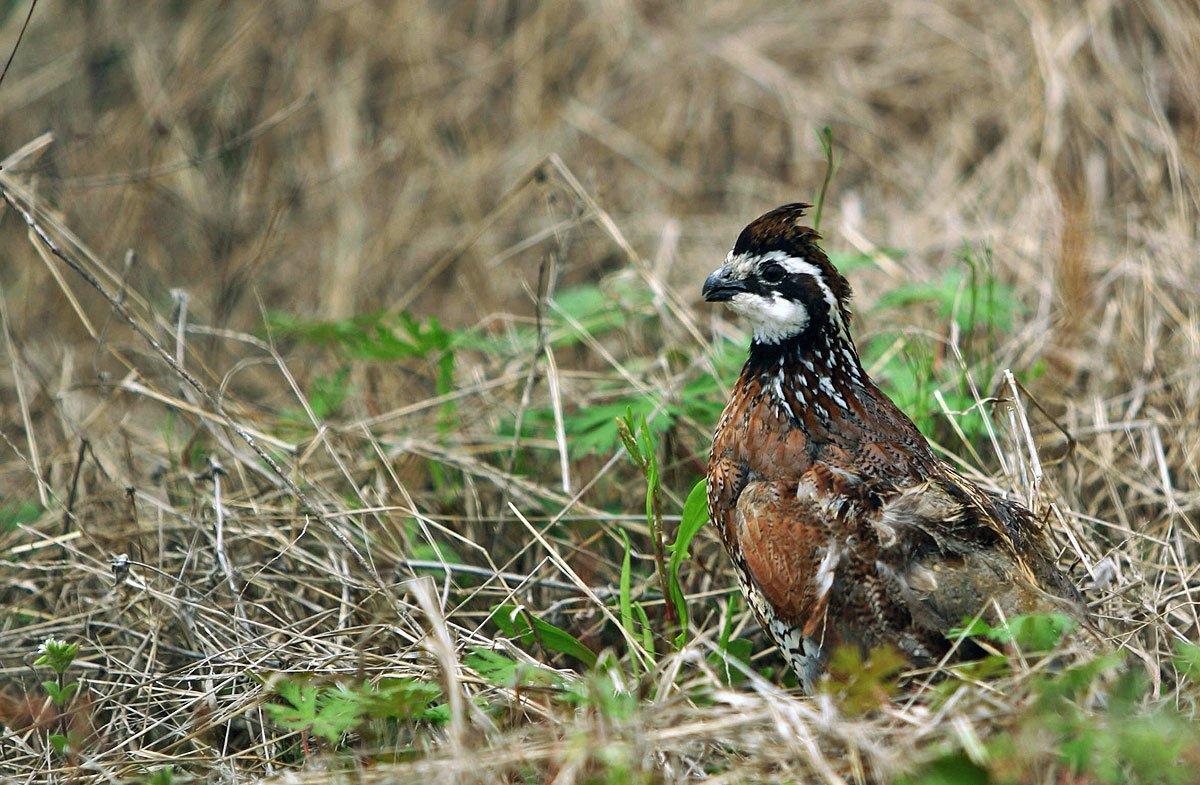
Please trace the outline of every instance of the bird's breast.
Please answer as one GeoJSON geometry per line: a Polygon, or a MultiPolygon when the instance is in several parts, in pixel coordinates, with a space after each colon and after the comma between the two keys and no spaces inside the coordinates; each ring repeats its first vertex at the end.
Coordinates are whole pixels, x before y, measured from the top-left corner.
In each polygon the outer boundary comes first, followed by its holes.
{"type": "Polygon", "coordinates": [[[747,471],[759,477],[797,476],[811,465],[810,436],[794,412],[757,382],[740,385],[738,390],[726,407],[715,435],[712,454],[714,459],[721,458],[743,467],[747,471]]]}

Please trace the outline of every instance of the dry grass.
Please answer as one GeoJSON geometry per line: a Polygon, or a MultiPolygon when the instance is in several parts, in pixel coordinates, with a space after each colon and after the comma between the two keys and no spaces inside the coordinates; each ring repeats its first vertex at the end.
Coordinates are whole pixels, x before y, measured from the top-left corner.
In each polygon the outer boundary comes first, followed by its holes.
{"type": "MultiPolygon", "coordinates": [[[[661,625],[640,478],[619,451],[583,452],[571,427],[597,405],[652,395],[674,413],[660,440],[668,530],[702,464],[712,423],[685,402],[719,403],[722,391],[687,392],[717,370],[740,327],[697,305],[697,288],[746,220],[772,205],[814,195],[824,170],[814,129],[830,124],[842,158],[824,220],[828,247],[871,260],[853,272],[862,334],[934,335],[940,361],[951,365],[962,336],[927,307],[875,309],[882,292],[939,278],[964,245],[992,247],[996,277],[1012,287],[1026,314],[995,345],[994,368],[1046,366],[1015,406],[990,406],[995,439],[943,441],[946,455],[1045,511],[1080,582],[1102,579],[1090,596],[1108,642],[1150,677],[1146,706],[1165,701],[1190,714],[1196,691],[1169,663],[1175,640],[1197,640],[1200,548],[1200,242],[1200,14],[1190,0],[1019,2],[694,3],[684,10],[652,3],[157,3],[134,12],[123,2],[43,6],[0,93],[1,185],[77,266],[105,287],[126,318],[4,208],[0,276],[0,496],[11,523],[0,535],[1,774],[16,781],[137,779],[163,766],[229,780],[273,775],[324,783],[340,771],[367,781],[593,781],[596,777],[841,782],[884,780],[952,748],[983,759],[979,740],[1020,725],[1045,667],[1032,660],[939,702],[923,674],[878,711],[857,719],[831,698],[805,699],[754,672],[730,689],[707,658],[731,612],[732,577],[713,534],[702,533],[684,570],[697,637],[635,680],[629,661],[650,656],[617,620],[623,530],[634,540],[634,591],[661,625]],[[448,721],[351,736],[338,755],[271,720],[272,674],[311,674],[350,681],[400,675],[442,685],[448,721]],[[624,659],[609,675],[638,697],[636,710],[562,702],[550,690],[496,687],[466,661],[476,646],[573,674],[570,659],[505,639],[488,619],[490,607],[513,602],[624,659]],[[376,363],[264,330],[268,310],[328,321],[378,311],[430,317],[478,340],[457,345],[450,388],[440,387],[437,354],[376,363]],[[61,717],[44,703],[34,649],[49,636],[79,643],[80,696],[61,717]],[[574,324],[557,297],[582,283],[601,285],[621,323],[602,332],[574,324]],[[314,410],[314,389],[344,366],[347,398],[314,410]],[[60,756],[46,734],[70,729],[76,743],[60,756]],[[19,503],[42,510],[34,520],[10,520],[19,503]],[[238,432],[277,461],[279,473],[238,432]]],[[[1046,738],[1016,734],[1030,767],[1007,772],[1013,782],[1072,782],[1046,738]]],[[[1000,373],[976,380],[981,396],[1012,396],[1000,373]]],[[[0,25],[0,40],[12,41],[24,16],[17,8],[0,25]]],[[[1080,700],[1092,712],[1107,702],[1099,688],[1080,700]]],[[[733,629],[754,636],[753,621],[736,611],[733,629]]]]}

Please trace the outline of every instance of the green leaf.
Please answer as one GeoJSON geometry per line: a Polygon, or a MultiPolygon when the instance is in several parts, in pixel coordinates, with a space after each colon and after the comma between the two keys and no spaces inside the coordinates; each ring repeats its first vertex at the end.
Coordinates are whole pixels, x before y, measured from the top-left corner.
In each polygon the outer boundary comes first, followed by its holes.
{"type": "Polygon", "coordinates": [[[901,785],[988,785],[991,781],[988,772],[970,759],[964,752],[954,752],[938,758],[924,766],[915,774],[900,780],[901,785]]]}
{"type": "MultiPolygon", "coordinates": [[[[461,556],[453,546],[432,538],[434,532],[424,529],[416,518],[410,517],[405,519],[403,524],[406,535],[412,543],[411,552],[407,555],[414,560],[440,562],[448,564],[462,564],[463,560],[461,556]]],[[[356,501],[351,503],[351,507],[357,505],[356,501]]]]}
{"type": "Polygon", "coordinates": [[[494,607],[491,617],[492,622],[508,636],[518,639],[528,647],[540,642],[548,650],[572,657],[590,668],[594,666],[597,658],[595,654],[568,632],[529,613],[523,612],[517,605],[505,604],[494,607]]]}
{"type": "Polygon", "coordinates": [[[999,643],[1015,642],[1022,650],[1029,652],[1044,652],[1052,650],[1066,634],[1074,630],[1078,625],[1070,616],[1059,613],[1029,614],[1015,616],[1008,620],[1007,624],[993,631],[989,637],[999,643]]]}
{"type": "Polygon", "coordinates": [[[753,648],[749,639],[733,639],[734,622],[742,603],[739,597],[735,596],[730,599],[717,643],[717,651],[710,654],[708,659],[727,685],[736,685],[747,679],[747,675],[740,669],[731,666],[734,661],[740,662],[749,670],[753,669],[751,659],[753,648]]]}
{"type": "Polygon", "coordinates": [[[68,737],[62,734],[50,734],[48,737],[48,741],[57,754],[61,755],[65,754],[68,744],[68,737]]]}
{"type": "MultiPolygon", "coordinates": [[[[633,619],[633,605],[631,595],[631,564],[632,546],[627,533],[622,528],[619,532],[622,538],[624,551],[619,586],[619,607],[622,626],[631,637],[636,635],[633,619]]],[[[634,662],[639,661],[634,656],[634,662]]]]}
{"type": "Polygon", "coordinates": [[[308,343],[341,350],[351,358],[382,361],[410,358],[426,358],[433,354],[450,350],[463,341],[463,335],[446,330],[433,317],[422,324],[406,313],[393,317],[383,313],[367,313],[336,321],[312,321],[282,312],[269,312],[266,318],[268,327],[276,336],[296,339],[308,343]]]}
{"type": "Polygon", "coordinates": [[[400,721],[422,720],[427,718],[431,705],[442,698],[442,690],[439,685],[412,678],[384,678],[374,685],[365,686],[358,691],[363,714],[373,719],[388,719],[400,721]]]}
{"type": "Polygon", "coordinates": [[[166,765],[155,770],[146,780],[146,785],[172,785],[174,777],[174,770],[172,765],[166,765]]]}
{"type": "Polygon", "coordinates": [[[285,700],[295,708],[300,709],[310,706],[315,716],[316,688],[290,679],[281,679],[274,689],[277,695],[285,700]]]}
{"type": "Polygon", "coordinates": [[[969,261],[967,266],[948,269],[937,282],[907,284],[885,293],[876,304],[881,308],[897,308],[926,302],[935,306],[940,316],[947,319],[954,317],[962,330],[968,331],[977,326],[1003,331],[1010,329],[1014,318],[1020,315],[1023,309],[1012,288],[1000,283],[989,272],[980,276],[969,261]]]}
{"type": "MultiPolygon", "coordinates": [[[[968,372],[984,387],[997,371],[993,349],[995,336],[1010,329],[1024,311],[1012,288],[1002,284],[988,271],[989,255],[985,248],[981,260],[978,253],[967,247],[961,255],[962,264],[945,272],[938,281],[909,284],[889,291],[878,301],[877,308],[905,308],[912,305],[931,305],[944,320],[955,319],[961,335],[962,358],[946,356],[933,340],[895,332],[878,335],[863,345],[863,356],[867,365],[874,368],[889,395],[926,436],[940,440],[960,434],[973,444],[987,436],[987,426],[968,381],[968,372]],[[957,427],[949,427],[942,410],[932,395],[940,390],[957,427]],[[989,337],[992,342],[981,345],[989,337]]],[[[1025,380],[1037,375],[1036,367],[1018,371],[1018,378],[1025,380]]]]}
{"type": "Polygon", "coordinates": [[[1065,669],[1053,679],[1042,680],[1036,683],[1040,697],[1040,707],[1050,711],[1055,711],[1062,705],[1063,701],[1076,700],[1086,693],[1100,676],[1117,668],[1122,662],[1119,654],[1108,654],[1065,669]]]}
{"type": "Polygon", "coordinates": [[[421,719],[426,722],[436,725],[444,725],[450,722],[451,717],[449,703],[442,703],[431,707],[424,713],[421,719]]]}
{"type": "MultiPolygon", "coordinates": [[[[604,289],[594,285],[583,285],[562,290],[553,297],[552,327],[548,336],[550,344],[555,347],[564,347],[578,344],[588,336],[599,336],[623,327],[632,319],[645,317],[635,310],[651,302],[652,295],[647,288],[615,281],[604,289]]],[[[529,346],[533,345],[535,336],[530,334],[529,346]]]]}
{"type": "Polygon", "coordinates": [[[491,684],[506,688],[513,688],[523,685],[531,685],[558,687],[563,687],[566,681],[562,675],[551,670],[516,661],[508,657],[488,649],[477,647],[465,659],[465,664],[491,684]]]}
{"type": "Polygon", "coordinates": [[[289,730],[311,733],[324,739],[331,744],[337,743],[343,735],[357,727],[366,719],[408,722],[416,721],[441,722],[441,705],[434,705],[443,695],[439,685],[412,678],[385,678],[374,684],[321,686],[298,680],[280,679],[272,685],[273,691],[286,704],[267,704],[266,708],[276,722],[289,730]]]}
{"type": "Polygon", "coordinates": [[[488,649],[476,646],[465,659],[465,664],[473,670],[481,677],[495,686],[510,688],[517,683],[517,671],[520,665],[515,660],[488,649]]]}
{"type": "Polygon", "coordinates": [[[1058,752],[1060,758],[1073,772],[1082,773],[1088,769],[1096,747],[1097,735],[1093,728],[1082,728],[1074,738],[1066,739],[1059,745],[1058,752]]]}
{"type": "Polygon", "coordinates": [[[34,501],[24,501],[0,505],[0,535],[16,530],[18,526],[34,523],[39,519],[43,511],[39,504],[34,501]]]}
{"type": "Polygon", "coordinates": [[[1049,613],[1045,614],[1026,614],[1015,616],[1003,623],[996,626],[990,625],[981,619],[976,619],[947,631],[946,636],[953,640],[965,637],[983,637],[1000,644],[1014,643],[1023,650],[1030,652],[1044,652],[1052,650],[1064,635],[1074,630],[1078,625],[1071,617],[1060,613],[1049,613]]]}
{"type": "Polygon", "coordinates": [[[827,255],[831,263],[843,274],[874,266],[876,262],[876,256],[883,256],[901,260],[907,254],[901,249],[890,247],[877,248],[875,255],[859,251],[828,251],[827,255]]]}
{"type": "Polygon", "coordinates": [[[639,705],[638,697],[634,692],[616,685],[604,668],[601,673],[594,673],[573,683],[568,691],[563,697],[573,703],[594,707],[605,717],[624,720],[636,715],[639,705]]]}
{"type": "Polygon", "coordinates": [[[270,704],[265,706],[278,722],[293,730],[302,730],[310,726],[316,718],[318,687],[302,684],[285,678],[275,685],[274,689],[277,695],[286,701],[288,705],[270,704]]]}
{"type": "Polygon", "coordinates": [[[559,314],[555,314],[556,328],[550,338],[552,344],[557,347],[569,346],[580,342],[586,335],[597,336],[621,327],[626,323],[626,313],[618,307],[614,307],[613,298],[595,285],[584,285],[563,290],[554,296],[554,303],[561,312],[568,315],[579,324],[578,328],[559,314]]]}
{"type": "Polygon", "coordinates": [[[331,744],[335,743],[345,734],[360,724],[365,714],[362,698],[359,694],[340,685],[335,689],[322,691],[318,698],[318,711],[311,728],[313,734],[323,738],[331,744]]]}
{"type": "Polygon", "coordinates": [[[332,744],[336,743],[342,735],[360,724],[365,712],[363,697],[357,692],[344,687],[324,688],[283,678],[275,686],[275,693],[290,705],[267,704],[266,708],[277,723],[290,730],[301,732],[308,731],[332,744]]]}
{"type": "Polygon", "coordinates": [[[331,376],[319,376],[313,380],[309,394],[309,403],[317,419],[324,419],[337,414],[350,391],[347,382],[350,370],[348,367],[342,367],[331,376]]]}
{"type": "Polygon", "coordinates": [[[51,699],[54,705],[61,708],[68,704],[74,696],[77,691],[79,686],[77,682],[72,682],[68,684],[60,686],[56,681],[47,680],[40,683],[44,690],[51,699]]]}
{"type": "Polygon", "coordinates": [[[708,658],[709,663],[718,673],[725,685],[730,686],[736,686],[750,677],[741,669],[733,666],[732,663],[739,662],[749,671],[753,671],[752,657],[753,653],[753,645],[749,639],[739,638],[728,641],[719,651],[711,653],[708,658]]]}
{"type": "Polygon", "coordinates": [[[62,675],[69,669],[78,652],[78,645],[51,638],[47,638],[38,648],[39,657],[34,660],[34,665],[48,667],[55,672],[62,675]]]}
{"type": "MultiPolygon", "coordinates": [[[[676,410],[660,405],[660,399],[652,396],[630,397],[606,403],[592,403],[564,413],[564,429],[567,436],[568,448],[573,457],[610,454],[622,441],[620,420],[624,420],[628,412],[645,415],[648,429],[654,434],[661,434],[670,428],[676,418],[676,410]]],[[[554,413],[547,407],[529,409],[522,420],[521,438],[554,438],[554,413]]],[[[502,421],[498,430],[499,435],[508,438],[515,436],[515,417],[502,421]]]]}
{"type": "Polygon", "coordinates": [[[640,469],[644,464],[644,459],[641,454],[640,445],[635,436],[637,425],[631,405],[627,405],[624,415],[615,418],[617,433],[621,443],[630,458],[640,469]]]}
{"type": "Polygon", "coordinates": [[[952,641],[956,641],[962,638],[977,637],[985,637],[993,633],[993,628],[985,621],[981,618],[974,618],[976,619],[965,620],[962,626],[952,627],[946,631],[945,636],[952,641]]]}
{"type": "Polygon", "coordinates": [[[962,687],[964,682],[970,683],[989,680],[1010,672],[1011,668],[1008,658],[1001,655],[988,655],[978,660],[967,661],[950,666],[950,672],[957,678],[948,678],[932,686],[932,692],[935,697],[935,705],[940,705],[962,687]]]}
{"type": "Polygon", "coordinates": [[[889,645],[872,649],[865,660],[857,646],[843,645],[834,648],[829,658],[825,677],[819,685],[819,692],[833,696],[841,708],[850,716],[860,716],[882,705],[897,689],[899,675],[907,665],[907,660],[889,645]]]}
{"type": "Polygon", "coordinates": [[[677,639],[677,646],[681,646],[687,641],[689,620],[687,604],[679,580],[679,569],[683,562],[689,555],[690,544],[702,527],[708,522],[707,491],[705,480],[701,479],[694,484],[685,501],[680,522],[674,542],[668,546],[668,589],[671,595],[670,600],[676,607],[681,626],[681,631],[677,639]]]}
{"type": "Polygon", "coordinates": [[[1176,640],[1174,646],[1175,653],[1172,661],[1180,673],[1194,678],[1200,678],[1200,646],[1181,640],[1176,640]]]}
{"type": "Polygon", "coordinates": [[[655,656],[655,647],[653,629],[647,614],[642,603],[638,602],[633,607],[637,614],[641,628],[641,633],[642,645],[652,658],[655,656]]]}

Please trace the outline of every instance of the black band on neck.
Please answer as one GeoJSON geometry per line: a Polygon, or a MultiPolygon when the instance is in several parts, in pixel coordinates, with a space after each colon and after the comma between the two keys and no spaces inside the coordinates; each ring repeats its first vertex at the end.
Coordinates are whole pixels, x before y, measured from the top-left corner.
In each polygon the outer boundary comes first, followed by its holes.
{"type": "Polygon", "coordinates": [[[809,363],[817,369],[828,368],[831,374],[836,370],[855,378],[863,373],[855,345],[842,333],[829,330],[806,330],[798,335],[772,343],[752,341],[750,347],[746,368],[752,372],[773,371],[783,365],[809,363]]]}

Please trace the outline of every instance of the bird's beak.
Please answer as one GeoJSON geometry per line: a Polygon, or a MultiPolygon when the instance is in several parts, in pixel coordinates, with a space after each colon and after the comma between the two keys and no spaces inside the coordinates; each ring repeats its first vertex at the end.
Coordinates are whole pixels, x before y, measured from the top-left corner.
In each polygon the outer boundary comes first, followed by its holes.
{"type": "Polygon", "coordinates": [[[744,281],[732,277],[723,265],[708,276],[702,288],[702,295],[707,302],[721,302],[731,300],[735,294],[746,292],[747,288],[744,281]]]}

